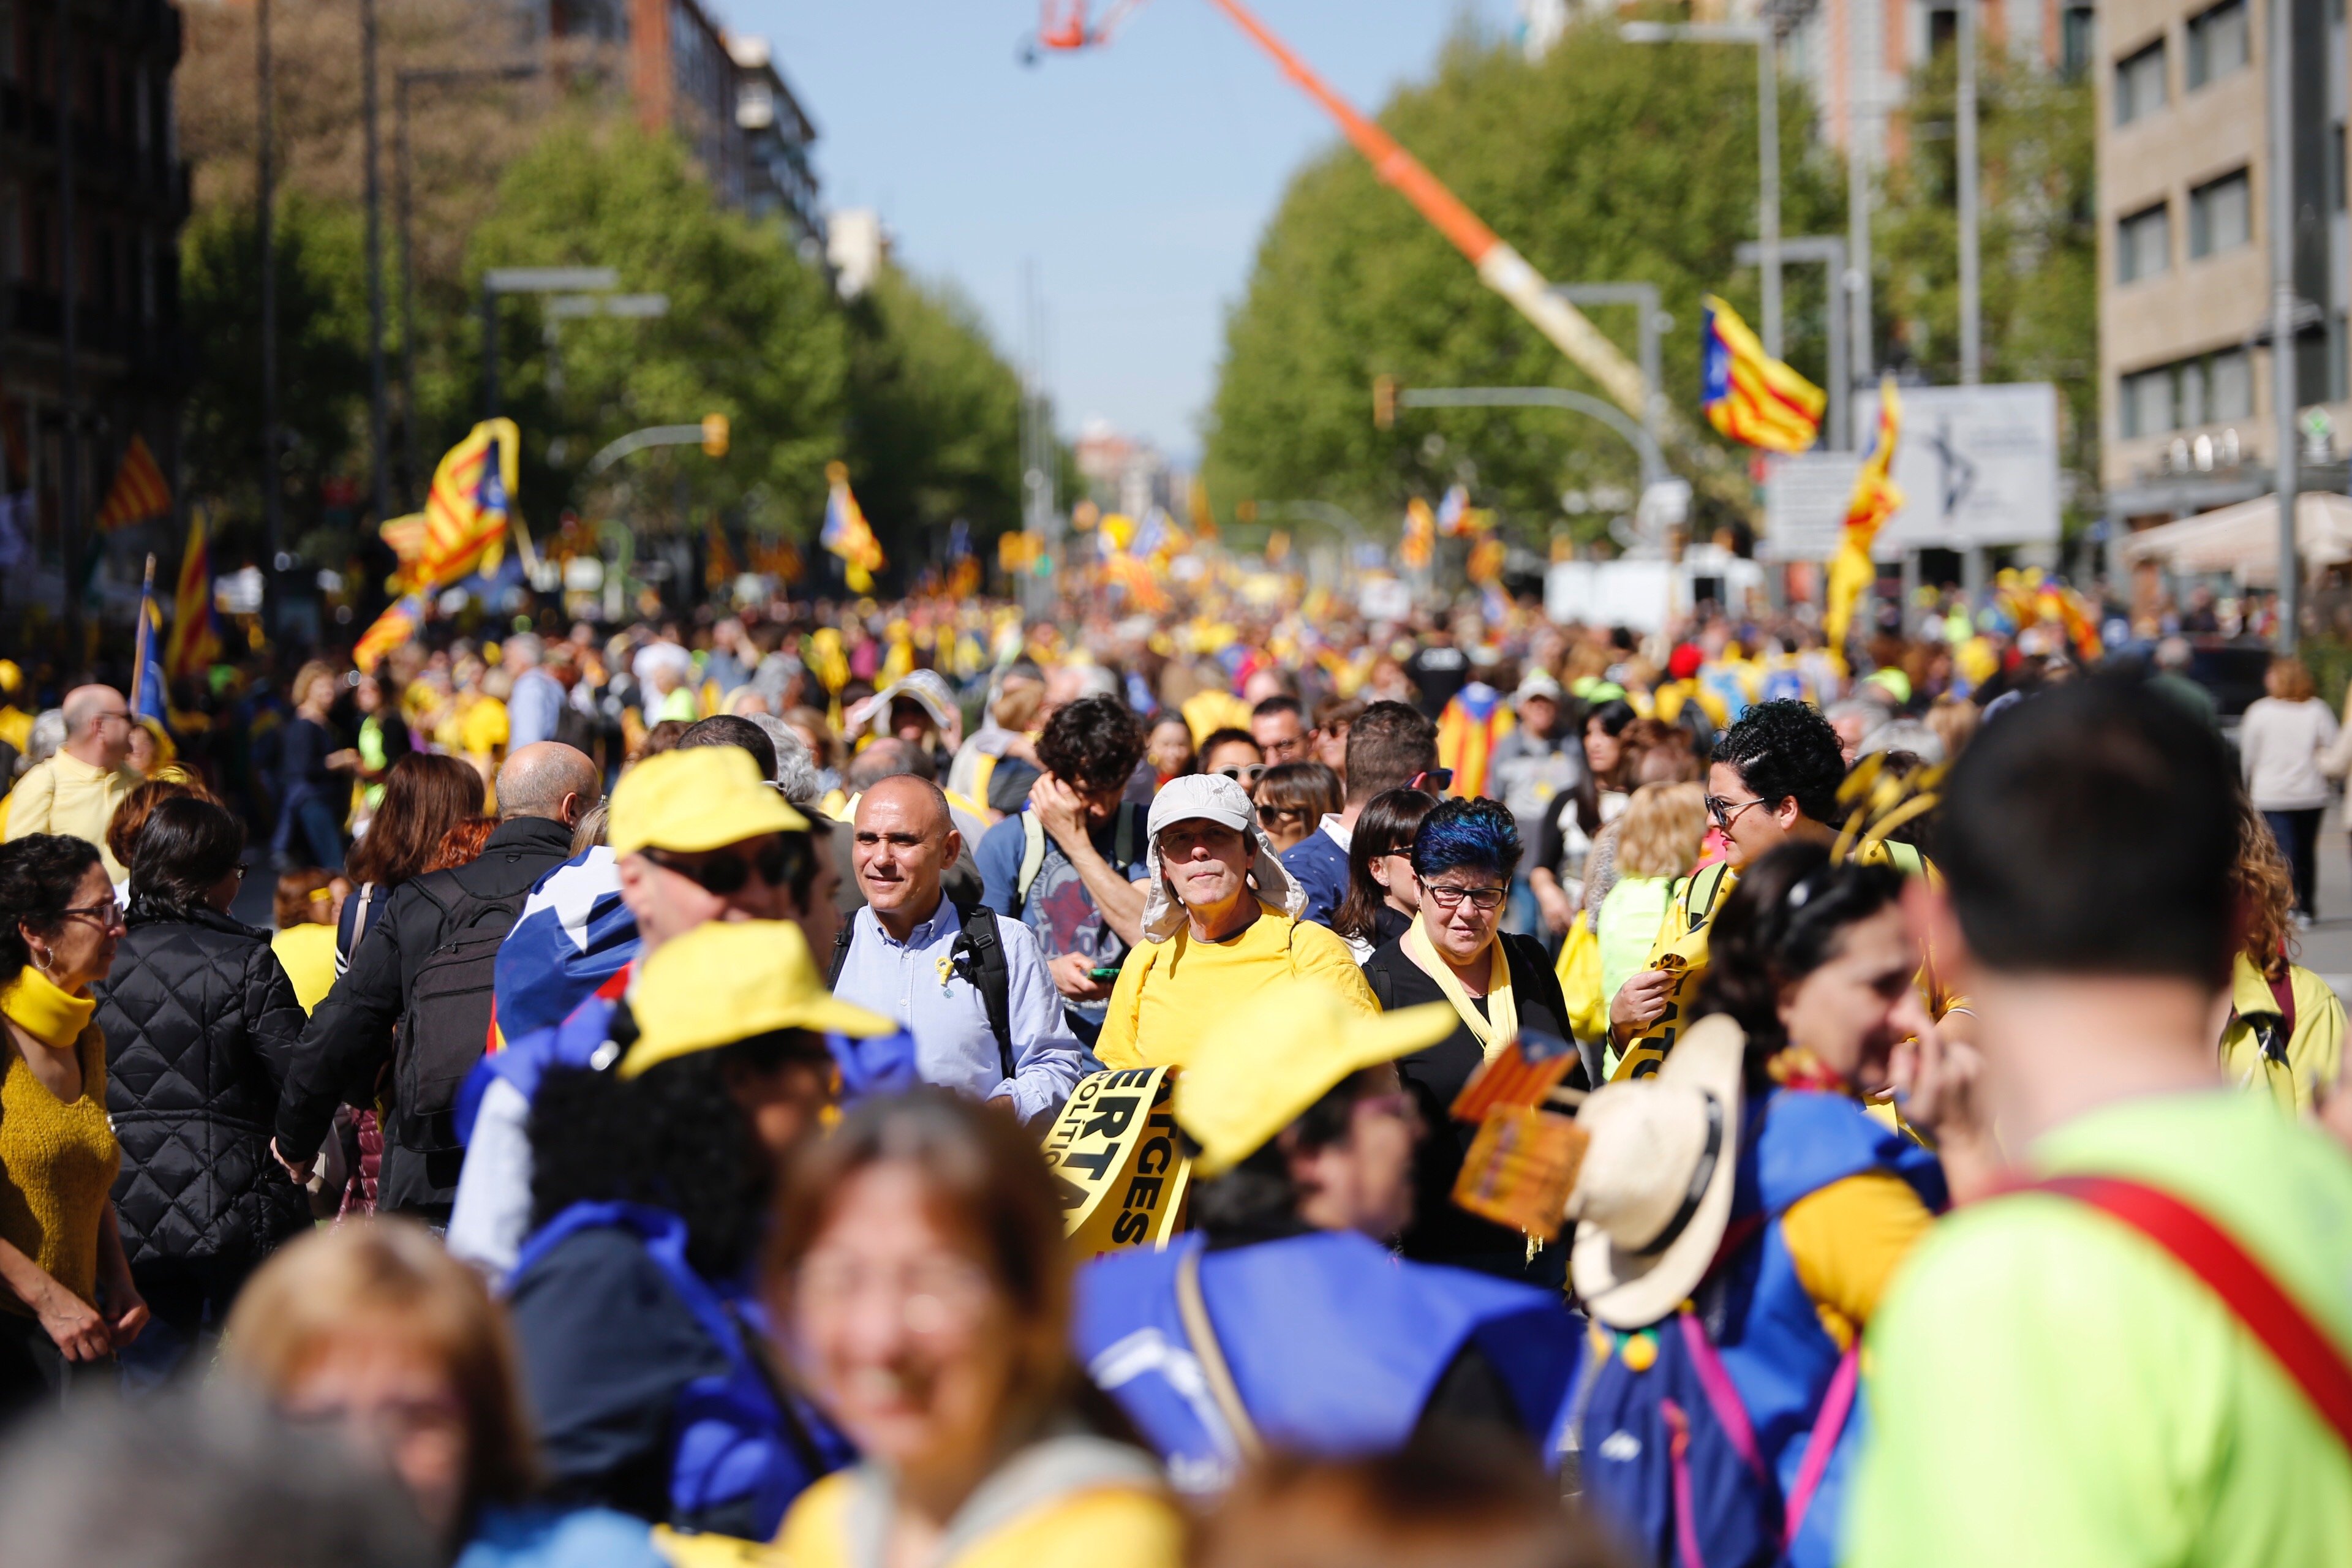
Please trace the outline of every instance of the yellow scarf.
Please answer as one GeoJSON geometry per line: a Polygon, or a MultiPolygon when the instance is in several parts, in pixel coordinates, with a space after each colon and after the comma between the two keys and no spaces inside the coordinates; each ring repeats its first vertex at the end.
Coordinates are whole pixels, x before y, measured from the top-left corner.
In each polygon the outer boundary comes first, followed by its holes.
{"type": "Polygon", "coordinates": [[[0,990],[0,1013],[53,1049],[70,1049],[89,1022],[96,1006],[95,997],[78,997],[58,986],[29,963],[20,970],[17,978],[0,990]]]}
{"type": "Polygon", "coordinates": [[[1436,951],[1418,916],[1401,940],[1402,952],[1435,983],[1478,1042],[1485,1058],[1491,1060],[1500,1049],[1516,1039],[1518,1028],[1512,985],[1506,954],[1499,937],[1490,938],[1487,952],[1491,955],[1486,1012],[1481,1013],[1451,967],[1436,951]]]}

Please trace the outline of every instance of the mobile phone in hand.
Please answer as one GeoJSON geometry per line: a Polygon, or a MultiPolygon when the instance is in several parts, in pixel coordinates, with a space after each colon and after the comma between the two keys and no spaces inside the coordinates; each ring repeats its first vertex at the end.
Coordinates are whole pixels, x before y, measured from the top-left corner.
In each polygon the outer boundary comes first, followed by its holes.
{"type": "Polygon", "coordinates": [[[1087,971],[1088,978],[1097,982],[1115,982],[1120,973],[1120,967],[1116,965],[1092,967],[1087,971]]]}

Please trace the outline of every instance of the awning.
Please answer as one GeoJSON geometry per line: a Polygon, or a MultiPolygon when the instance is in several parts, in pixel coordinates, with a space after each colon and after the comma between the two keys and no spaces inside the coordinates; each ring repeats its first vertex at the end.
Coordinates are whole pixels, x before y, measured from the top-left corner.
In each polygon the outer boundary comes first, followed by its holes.
{"type": "MultiPolygon", "coordinates": [[[[2265,496],[2127,535],[2117,542],[2126,563],[2152,563],[2180,575],[2231,573],[2244,585],[2269,586],[2277,584],[2278,509],[2274,497],[2265,496]]],[[[2334,492],[2305,491],[2297,496],[2296,517],[2297,549],[2305,571],[2352,562],[2352,498],[2334,492]]]]}

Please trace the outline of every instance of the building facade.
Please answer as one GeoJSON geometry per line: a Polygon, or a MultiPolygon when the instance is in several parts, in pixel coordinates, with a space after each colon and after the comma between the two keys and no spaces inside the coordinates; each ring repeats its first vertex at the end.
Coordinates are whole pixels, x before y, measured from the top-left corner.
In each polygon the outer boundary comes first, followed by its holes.
{"type": "Polygon", "coordinates": [[[2284,196],[2295,211],[2293,280],[2301,307],[2293,338],[2297,403],[2309,429],[2304,461],[2330,464],[2351,414],[2347,384],[2346,46],[2342,14],[2321,0],[2109,0],[2098,42],[2098,212],[2101,248],[2100,335],[2104,480],[2108,516],[2127,526],[2146,525],[2269,492],[2277,457],[2273,393],[2271,204],[2284,196]],[[2294,141],[2289,191],[2275,179],[2268,131],[2272,4],[2291,6],[2294,141]]]}
{"type": "Polygon", "coordinates": [[[11,595],[21,601],[42,583],[57,584],[68,525],[86,552],[98,548],[89,527],[132,436],[142,437],[170,478],[175,473],[187,355],[179,311],[179,237],[189,210],[189,174],[173,135],[173,77],[183,49],[180,13],[166,0],[75,0],[68,9],[72,37],[61,36],[57,5],[0,0],[0,500],[8,502],[0,539],[11,595]],[[61,62],[70,85],[60,92],[61,62]]]}

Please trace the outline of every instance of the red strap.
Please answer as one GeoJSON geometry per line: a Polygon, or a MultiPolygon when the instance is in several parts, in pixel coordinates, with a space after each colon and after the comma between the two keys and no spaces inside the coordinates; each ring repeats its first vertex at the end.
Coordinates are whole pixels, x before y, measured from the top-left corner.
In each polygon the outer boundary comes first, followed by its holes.
{"type": "Polygon", "coordinates": [[[2352,1368],[2340,1347],[2240,1244],[2198,1209],[2158,1188],[2116,1177],[2084,1175],[2053,1177],[2011,1190],[2047,1193],[2074,1198],[2136,1229],[2168,1252],[2211,1289],[2271,1353],[2348,1449],[2352,1451],[2352,1368]]]}

